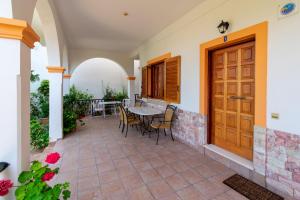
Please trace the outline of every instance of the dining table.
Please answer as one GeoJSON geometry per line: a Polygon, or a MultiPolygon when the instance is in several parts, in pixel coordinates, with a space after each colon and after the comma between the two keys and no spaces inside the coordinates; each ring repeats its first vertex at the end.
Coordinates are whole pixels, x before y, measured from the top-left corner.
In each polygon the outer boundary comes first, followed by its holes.
{"type": "Polygon", "coordinates": [[[142,135],[144,135],[144,133],[151,132],[150,128],[150,124],[154,116],[160,115],[164,113],[162,110],[146,106],[141,106],[143,107],[128,107],[128,111],[136,115],[141,116],[142,120],[142,126],[144,130],[142,130],[142,135]],[[147,119],[147,123],[146,124],[145,118],[147,119]]]}

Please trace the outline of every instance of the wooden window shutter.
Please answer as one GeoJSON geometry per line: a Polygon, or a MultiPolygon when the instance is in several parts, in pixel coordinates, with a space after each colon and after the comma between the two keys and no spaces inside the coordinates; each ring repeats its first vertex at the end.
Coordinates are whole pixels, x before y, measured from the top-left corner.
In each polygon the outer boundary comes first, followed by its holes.
{"type": "Polygon", "coordinates": [[[180,75],[181,71],[181,56],[177,56],[167,59],[165,62],[165,100],[168,102],[176,103],[180,103],[180,83],[181,79],[180,75]]]}
{"type": "Polygon", "coordinates": [[[145,97],[146,99],[147,95],[148,81],[147,82],[148,78],[147,67],[148,66],[142,68],[142,97],[145,97]]]}

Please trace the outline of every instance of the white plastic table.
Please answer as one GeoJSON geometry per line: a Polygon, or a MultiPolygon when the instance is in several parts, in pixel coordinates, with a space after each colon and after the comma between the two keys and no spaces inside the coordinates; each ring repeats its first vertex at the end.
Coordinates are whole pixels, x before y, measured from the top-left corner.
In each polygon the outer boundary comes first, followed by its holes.
{"type": "Polygon", "coordinates": [[[122,103],[119,101],[108,101],[106,102],[99,102],[100,105],[103,105],[104,109],[104,118],[106,115],[105,110],[105,106],[108,105],[112,105],[114,108],[114,112],[116,116],[117,114],[116,109],[116,105],[122,103]]]}

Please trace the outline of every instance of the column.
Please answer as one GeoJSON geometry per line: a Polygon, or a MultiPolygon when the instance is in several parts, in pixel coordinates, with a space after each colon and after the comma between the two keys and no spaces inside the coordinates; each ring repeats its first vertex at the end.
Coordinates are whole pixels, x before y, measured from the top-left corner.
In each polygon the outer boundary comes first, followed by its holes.
{"type": "Polygon", "coordinates": [[[133,106],[134,105],[134,101],[135,97],[134,98],[135,92],[135,81],[136,77],[134,76],[129,76],[128,79],[128,97],[130,98],[131,102],[131,106],[133,106]]]}
{"type": "Polygon", "coordinates": [[[69,74],[64,74],[63,79],[64,77],[63,82],[63,96],[67,95],[68,93],[69,95],[70,85],[70,81],[71,75],[69,74]]]}
{"type": "Polygon", "coordinates": [[[46,69],[48,69],[49,75],[49,81],[50,85],[49,92],[49,133],[50,139],[51,141],[55,141],[63,138],[63,73],[66,69],[63,67],[50,66],[46,69]]]}
{"type": "Polygon", "coordinates": [[[18,175],[21,171],[28,168],[30,161],[30,131],[29,127],[30,121],[30,68],[31,64],[30,59],[30,49],[34,47],[35,42],[39,41],[39,37],[25,21],[5,18],[0,18],[0,67],[1,71],[0,76],[0,90],[2,95],[0,101],[0,108],[1,112],[0,119],[0,125],[1,129],[0,134],[0,161],[7,162],[11,164],[5,171],[0,174],[0,178],[7,178],[12,179],[16,184],[18,175]]]}

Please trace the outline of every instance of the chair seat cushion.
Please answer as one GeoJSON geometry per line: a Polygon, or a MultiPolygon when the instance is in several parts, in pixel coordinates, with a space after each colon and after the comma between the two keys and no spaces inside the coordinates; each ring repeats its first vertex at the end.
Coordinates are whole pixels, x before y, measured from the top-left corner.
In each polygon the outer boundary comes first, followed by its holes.
{"type": "Polygon", "coordinates": [[[151,127],[155,129],[162,128],[170,128],[170,123],[164,122],[152,122],[151,127]]]}

